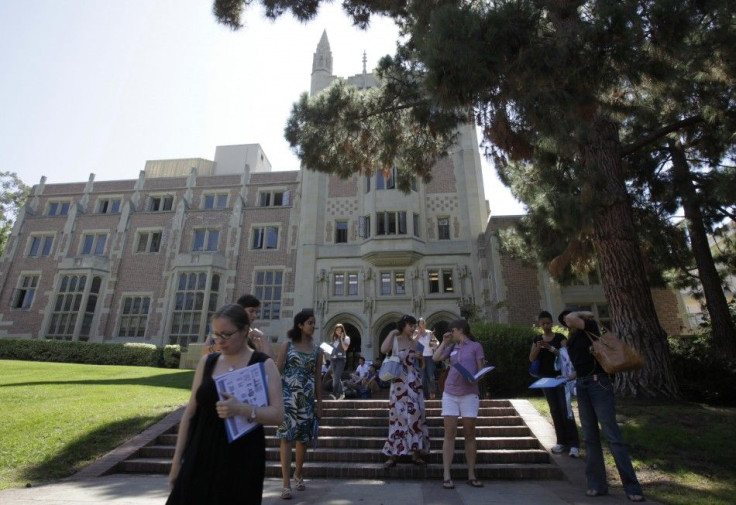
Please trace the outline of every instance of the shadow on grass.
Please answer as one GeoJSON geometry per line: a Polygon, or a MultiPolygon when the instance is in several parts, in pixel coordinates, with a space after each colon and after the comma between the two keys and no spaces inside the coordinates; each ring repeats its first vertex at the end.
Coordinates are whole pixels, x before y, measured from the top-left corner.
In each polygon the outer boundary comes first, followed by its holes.
{"type": "Polygon", "coordinates": [[[19,478],[33,484],[58,479],[72,475],[97,459],[163,418],[168,413],[163,413],[158,416],[141,416],[110,423],[94,431],[90,432],[70,443],[54,455],[34,466],[25,469],[19,474],[19,478]]]}
{"type": "Polygon", "coordinates": [[[133,386],[162,387],[189,390],[191,387],[194,374],[194,370],[187,370],[176,373],[135,378],[109,379],[78,380],[64,381],[32,381],[0,384],[0,387],[34,386],[55,385],[103,385],[118,386],[122,385],[133,386]]]}

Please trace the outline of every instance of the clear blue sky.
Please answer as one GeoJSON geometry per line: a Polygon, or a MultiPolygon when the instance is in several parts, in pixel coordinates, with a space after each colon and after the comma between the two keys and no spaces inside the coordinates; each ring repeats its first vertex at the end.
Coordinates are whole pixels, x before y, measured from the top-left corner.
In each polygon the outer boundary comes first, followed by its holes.
{"type": "MultiPolygon", "coordinates": [[[[327,30],[332,51],[334,75],[345,76],[362,72],[362,52],[367,51],[369,72],[383,55],[393,54],[398,33],[390,20],[376,19],[368,32],[355,29],[336,3],[325,6],[317,19],[304,25],[287,16],[273,22],[266,20],[259,5],[246,11],[246,27],[236,33],[216,23],[208,0],[0,0],[0,152],[4,161],[2,171],[15,171],[27,185],[36,184],[44,174],[49,183],[84,181],[94,172],[96,180],[135,179],[147,160],[196,157],[212,159],[216,145],[260,143],[276,170],[297,170],[300,164],[283,137],[283,129],[293,103],[309,88],[312,57],[323,30],[327,30]]],[[[498,181],[492,166],[484,164],[485,191],[493,215],[518,214],[524,209],[498,181]]]]}

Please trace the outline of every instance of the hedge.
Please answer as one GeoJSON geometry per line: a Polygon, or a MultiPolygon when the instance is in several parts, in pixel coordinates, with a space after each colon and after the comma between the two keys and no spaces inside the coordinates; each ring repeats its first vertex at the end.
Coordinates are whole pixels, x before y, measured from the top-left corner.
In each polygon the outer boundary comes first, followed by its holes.
{"type": "Polygon", "coordinates": [[[159,347],[153,344],[137,343],[105,343],[75,342],[41,339],[0,339],[0,359],[4,359],[109,365],[138,366],[146,366],[170,368],[178,368],[181,350],[179,345],[167,345],[163,347],[159,347]]]}

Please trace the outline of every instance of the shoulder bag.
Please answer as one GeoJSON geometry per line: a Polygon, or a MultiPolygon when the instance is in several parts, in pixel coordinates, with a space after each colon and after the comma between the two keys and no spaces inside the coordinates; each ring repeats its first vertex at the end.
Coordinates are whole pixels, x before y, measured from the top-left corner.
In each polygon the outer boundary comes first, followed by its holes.
{"type": "Polygon", "coordinates": [[[586,332],[591,342],[590,352],[600,364],[607,374],[611,374],[642,369],[645,363],[638,351],[630,345],[624,342],[614,333],[609,331],[599,336],[587,331],[586,332]]]}
{"type": "Polygon", "coordinates": [[[401,369],[402,367],[399,355],[397,337],[394,337],[392,353],[391,355],[386,357],[383,362],[378,373],[379,378],[383,381],[389,382],[401,375],[401,369]]]}

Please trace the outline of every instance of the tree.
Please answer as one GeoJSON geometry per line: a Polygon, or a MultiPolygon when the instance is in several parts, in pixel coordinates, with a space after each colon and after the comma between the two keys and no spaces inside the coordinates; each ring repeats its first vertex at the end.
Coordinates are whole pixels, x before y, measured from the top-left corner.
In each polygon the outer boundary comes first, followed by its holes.
{"type": "MultiPolygon", "coordinates": [[[[733,24],[728,0],[696,2],[669,0],[636,1],[530,0],[503,1],[345,0],[342,5],[358,26],[366,26],[373,14],[392,16],[404,36],[395,56],[382,60],[379,71],[387,82],[382,92],[399,98],[401,106],[412,107],[419,100],[437,121],[433,126],[443,138],[450,122],[445,119],[471,109],[482,130],[488,156],[494,159],[502,175],[526,169],[553,181],[561,178],[566,191],[575,199],[576,208],[583,209],[575,234],[562,237],[574,251],[576,244],[591,244],[599,263],[615,329],[648,359],[643,370],[618,377],[617,388],[628,396],[678,396],[665,335],[657,319],[640,250],[631,199],[627,191],[627,174],[621,137],[631,121],[643,112],[630,93],[641,81],[664,82],[676,75],[679,61],[659,49],[675,42],[683,45],[697,34],[692,25],[681,21],[697,16],[708,19],[697,26],[724,34],[720,39],[710,38],[712,58],[720,54],[730,61],[725,79],[733,79],[733,48],[722,41],[732,41],[733,24]]],[[[288,10],[304,21],[315,15],[320,0],[262,0],[268,15],[275,18],[288,10]]],[[[237,28],[248,0],[216,0],[215,13],[220,21],[237,28]]],[[[646,137],[650,142],[691,123],[709,120],[700,114],[657,126],[646,137]]],[[[350,164],[352,150],[333,144],[326,154],[322,169],[350,164]]],[[[378,147],[385,139],[370,129],[351,137],[378,147]]],[[[343,121],[341,115],[322,110],[324,121],[343,121]]],[[[427,155],[425,165],[413,167],[415,172],[427,171],[427,155]]],[[[391,139],[394,144],[413,141],[409,138],[391,139]]],[[[379,117],[379,109],[363,114],[379,117]]],[[[301,153],[303,161],[317,153],[301,153]]],[[[434,152],[444,152],[441,141],[434,152]]],[[[393,150],[409,149],[395,144],[393,150]]]]}
{"type": "Polygon", "coordinates": [[[23,183],[14,172],[0,172],[0,255],[2,255],[14,221],[17,215],[18,210],[22,207],[30,192],[30,188],[23,183]]]}

